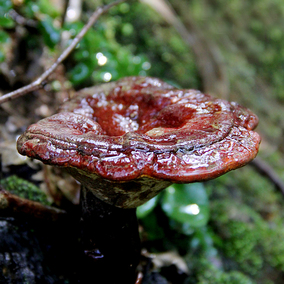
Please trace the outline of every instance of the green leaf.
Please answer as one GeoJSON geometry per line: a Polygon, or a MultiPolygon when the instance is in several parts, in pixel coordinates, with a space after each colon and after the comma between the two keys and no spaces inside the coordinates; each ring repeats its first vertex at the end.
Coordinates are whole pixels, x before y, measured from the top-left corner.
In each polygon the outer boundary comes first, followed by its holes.
{"type": "Polygon", "coordinates": [[[43,35],[44,40],[46,45],[51,48],[54,48],[57,43],[59,42],[60,38],[60,31],[53,26],[53,20],[49,17],[45,17],[39,24],[39,28],[41,31],[43,35]]]}
{"type": "Polygon", "coordinates": [[[8,13],[12,8],[12,2],[9,0],[1,0],[0,3],[0,26],[3,27],[7,28],[11,28],[14,26],[14,22],[10,17],[8,13]]]}
{"type": "Polygon", "coordinates": [[[69,75],[70,77],[71,82],[74,84],[78,84],[80,83],[86,79],[90,76],[92,72],[87,64],[83,63],[79,63],[73,68],[69,75]]]}
{"type": "Polygon", "coordinates": [[[10,41],[10,37],[8,33],[2,30],[0,30],[0,42],[1,44],[8,43],[10,41]]]}
{"type": "Polygon", "coordinates": [[[153,211],[151,212],[141,220],[140,221],[146,233],[147,231],[147,240],[149,241],[161,239],[165,239],[165,234],[163,229],[164,228],[160,226],[158,221],[158,217],[153,211]]]}
{"type": "Polygon", "coordinates": [[[3,16],[0,16],[0,26],[6,28],[12,28],[14,26],[14,22],[7,14],[3,16]]]}
{"type": "Polygon", "coordinates": [[[158,196],[155,196],[155,197],[149,200],[149,201],[142,205],[137,208],[137,217],[139,218],[143,218],[147,216],[156,206],[158,202],[158,196]]]}
{"type": "Polygon", "coordinates": [[[35,15],[39,13],[40,9],[37,2],[33,1],[27,1],[24,3],[26,4],[21,7],[22,14],[27,18],[31,18],[31,19],[35,17],[35,15]]]}
{"type": "Polygon", "coordinates": [[[12,2],[9,0],[1,0],[0,3],[0,12],[6,13],[7,12],[12,8],[12,2]]]}
{"type": "Polygon", "coordinates": [[[0,63],[4,61],[5,60],[5,56],[3,52],[0,50],[0,63]]]}
{"type": "Polygon", "coordinates": [[[184,185],[176,184],[171,186],[166,189],[163,197],[162,204],[162,208],[168,217],[174,220],[179,222],[188,224],[192,227],[200,227],[206,225],[208,221],[209,217],[209,210],[208,199],[207,194],[204,187],[202,183],[195,183],[193,184],[182,184],[184,185]]]}
{"type": "Polygon", "coordinates": [[[53,18],[60,16],[60,12],[55,7],[57,6],[52,4],[54,3],[50,2],[52,1],[46,0],[39,0],[38,3],[39,8],[41,12],[42,13],[48,15],[53,18]]]}
{"type": "Polygon", "coordinates": [[[1,0],[0,3],[0,18],[4,17],[6,13],[8,13],[11,8],[12,10],[12,6],[13,6],[11,1],[9,0],[1,0]]]}
{"type": "Polygon", "coordinates": [[[4,31],[2,30],[0,30],[0,44],[1,42],[0,47],[0,62],[3,62],[5,60],[6,54],[9,48],[10,39],[10,35],[4,31]]]}

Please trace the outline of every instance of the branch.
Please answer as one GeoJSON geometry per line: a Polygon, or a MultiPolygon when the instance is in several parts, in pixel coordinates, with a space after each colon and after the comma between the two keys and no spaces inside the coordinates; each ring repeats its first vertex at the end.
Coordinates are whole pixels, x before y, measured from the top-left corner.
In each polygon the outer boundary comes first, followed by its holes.
{"type": "Polygon", "coordinates": [[[12,217],[18,216],[22,217],[26,219],[48,221],[54,221],[67,220],[67,215],[66,211],[49,206],[46,206],[38,202],[33,201],[26,199],[21,198],[7,191],[0,187],[0,209],[1,215],[6,215],[12,217]]]}
{"type": "Polygon", "coordinates": [[[0,104],[11,100],[24,95],[30,92],[42,88],[48,78],[61,63],[67,58],[87,32],[94,24],[102,14],[106,13],[109,9],[127,0],[117,0],[117,1],[96,9],[96,10],[89,19],[87,23],[73,40],[70,45],[66,48],[58,58],[54,64],[43,73],[40,77],[30,84],[4,95],[0,97],[0,104]]]}
{"type": "Polygon", "coordinates": [[[277,174],[271,166],[261,159],[257,157],[253,161],[248,164],[252,166],[260,173],[260,174],[266,176],[284,196],[284,183],[277,174]]]}

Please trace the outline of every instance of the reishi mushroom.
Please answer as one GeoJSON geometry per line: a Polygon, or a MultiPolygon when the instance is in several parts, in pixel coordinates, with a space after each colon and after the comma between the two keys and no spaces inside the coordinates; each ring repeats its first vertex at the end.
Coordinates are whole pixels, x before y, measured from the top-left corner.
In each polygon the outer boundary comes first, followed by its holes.
{"type": "Polygon", "coordinates": [[[245,165],[257,155],[260,139],[259,135],[252,130],[257,126],[258,119],[251,111],[235,103],[212,97],[195,90],[178,89],[158,79],[149,77],[128,77],[117,81],[81,90],[73,98],[62,105],[58,113],[31,125],[19,139],[17,146],[20,153],[40,160],[45,163],[66,168],[82,185],[81,198],[82,214],[83,250],[88,260],[86,265],[91,270],[94,262],[104,277],[104,283],[135,283],[136,271],[140,254],[140,243],[135,208],[149,200],[172,183],[189,183],[215,178],[229,171],[245,165]]]}

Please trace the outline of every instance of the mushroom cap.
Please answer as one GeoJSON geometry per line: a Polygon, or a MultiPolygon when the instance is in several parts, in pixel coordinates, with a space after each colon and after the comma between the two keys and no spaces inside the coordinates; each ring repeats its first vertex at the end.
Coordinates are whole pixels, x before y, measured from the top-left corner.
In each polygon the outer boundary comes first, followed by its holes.
{"type": "Polygon", "coordinates": [[[172,183],[187,183],[211,179],[244,165],[256,156],[260,141],[259,135],[252,130],[257,126],[258,118],[249,110],[235,103],[212,97],[195,90],[178,89],[158,79],[149,77],[127,77],[115,82],[108,83],[79,91],[73,98],[62,105],[59,113],[31,125],[19,139],[17,146],[20,153],[52,165],[67,167],[72,175],[84,185],[90,187],[95,195],[104,200],[119,207],[130,208],[139,206],[172,183]]]}

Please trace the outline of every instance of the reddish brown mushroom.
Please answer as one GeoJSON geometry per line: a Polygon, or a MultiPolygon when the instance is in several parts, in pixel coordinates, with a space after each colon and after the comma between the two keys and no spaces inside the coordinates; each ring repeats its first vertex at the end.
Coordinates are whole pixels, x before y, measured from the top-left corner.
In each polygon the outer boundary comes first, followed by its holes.
{"type": "MultiPolygon", "coordinates": [[[[187,183],[211,179],[244,165],[256,156],[260,140],[259,135],[253,131],[259,121],[251,111],[237,104],[214,98],[195,90],[180,90],[158,79],[146,77],[128,77],[118,81],[82,90],[72,99],[62,105],[59,113],[30,126],[18,141],[18,150],[21,154],[38,159],[48,164],[65,167],[82,185],[83,218],[85,223],[84,230],[88,236],[85,240],[85,250],[87,255],[94,259],[111,257],[112,261],[107,264],[123,263],[124,271],[128,271],[132,276],[123,283],[134,283],[134,273],[139,257],[139,239],[135,214],[135,208],[153,197],[172,183],[187,183]],[[119,241],[112,246],[101,244],[106,240],[110,243],[113,237],[119,241]],[[100,226],[108,232],[100,237],[100,226]],[[111,220],[106,221],[101,215],[113,216],[111,220]],[[117,257],[108,256],[114,253],[117,257]]],[[[122,283],[121,277],[116,283],[122,283]]]]}

